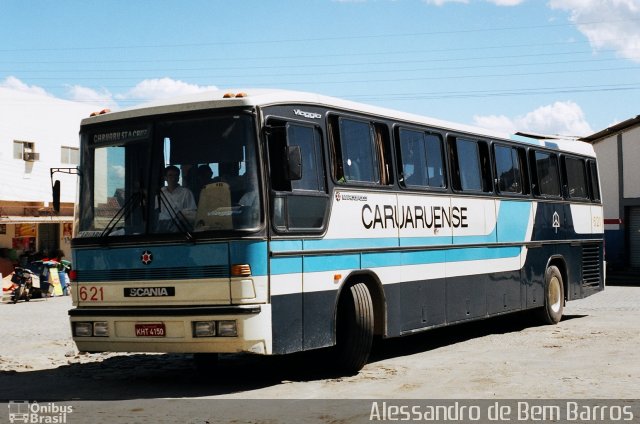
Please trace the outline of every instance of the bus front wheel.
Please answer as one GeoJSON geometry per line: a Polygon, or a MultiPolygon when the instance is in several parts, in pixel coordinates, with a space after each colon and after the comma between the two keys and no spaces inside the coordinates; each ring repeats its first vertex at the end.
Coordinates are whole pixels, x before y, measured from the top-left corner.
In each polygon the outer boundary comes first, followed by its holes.
{"type": "Polygon", "coordinates": [[[559,270],[556,266],[552,265],[547,268],[545,273],[544,294],[544,304],[539,313],[540,317],[545,324],[556,324],[562,319],[564,304],[564,289],[562,276],[559,270]]]}
{"type": "Polygon", "coordinates": [[[374,314],[372,298],[368,289],[364,283],[356,283],[346,289],[339,301],[337,315],[336,354],[337,366],[340,371],[352,374],[356,373],[364,367],[368,360],[371,350],[374,332],[374,314]]]}

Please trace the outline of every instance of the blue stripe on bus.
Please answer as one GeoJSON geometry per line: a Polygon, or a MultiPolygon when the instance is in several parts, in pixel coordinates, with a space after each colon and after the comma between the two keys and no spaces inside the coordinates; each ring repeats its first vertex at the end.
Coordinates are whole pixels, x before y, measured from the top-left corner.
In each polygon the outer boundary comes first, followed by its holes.
{"type": "Polygon", "coordinates": [[[531,210],[531,201],[507,201],[503,200],[500,203],[499,215],[497,221],[497,237],[499,242],[521,242],[527,240],[527,231],[531,210]]]}
{"type": "Polygon", "coordinates": [[[400,246],[407,247],[418,246],[452,245],[452,236],[450,235],[448,236],[420,237],[400,237],[400,246]]]}
{"type": "Polygon", "coordinates": [[[280,257],[271,259],[270,268],[270,275],[277,275],[295,273],[301,273],[303,268],[302,267],[302,257],[298,256],[299,257],[280,257]]]}
{"type": "Polygon", "coordinates": [[[317,272],[334,271],[346,269],[359,269],[378,268],[395,266],[461,262],[483,260],[512,258],[520,255],[521,247],[480,247],[476,248],[449,249],[409,252],[385,252],[345,254],[341,255],[325,255],[301,257],[287,257],[271,258],[271,274],[276,275],[305,272],[317,272]]]}
{"type": "Polygon", "coordinates": [[[397,247],[399,242],[398,237],[385,237],[383,238],[364,238],[342,239],[305,240],[303,242],[304,250],[326,250],[349,249],[355,249],[375,247],[375,248],[388,247],[397,247]]]}
{"type": "Polygon", "coordinates": [[[312,256],[304,258],[304,272],[319,272],[346,269],[359,269],[364,267],[361,263],[361,254],[343,254],[345,255],[333,256],[312,256]]]}
{"type": "Polygon", "coordinates": [[[303,248],[302,244],[302,240],[278,240],[276,241],[271,241],[270,246],[271,252],[295,251],[302,250],[303,248]]]}
{"type": "Polygon", "coordinates": [[[504,259],[519,256],[521,249],[520,247],[479,247],[477,248],[472,248],[454,249],[446,251],[446,262],[451,263],[469,261],[487,260],[494,259],[504,259]]]}
{"type": "Polygon", "coordinates": [[[142,245],[138,247],[127,247],[116,249],[76,249],[74,253],[74,268],[80,271],[116,271],[147,270],[151,269],[204,267],[219,266],[227,269],[232,264],[250,264],[253,276],[267,276],[268,249],[266,241],[252,241],[237,241],[207,244],[156,246],[142,245]],[[152,261],[146,264],[142,263],[142,254],[145,250],[151,253],[152,261]]]}

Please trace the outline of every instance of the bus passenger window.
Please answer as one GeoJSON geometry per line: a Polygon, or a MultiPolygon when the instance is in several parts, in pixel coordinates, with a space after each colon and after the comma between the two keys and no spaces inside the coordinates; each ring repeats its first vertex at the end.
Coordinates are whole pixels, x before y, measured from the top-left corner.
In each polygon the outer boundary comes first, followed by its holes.
{"type": "Polygon", "coordinates": [[[391,149],[387,124],[364,121],[360,121],[334,116],[329,119],[328,125],[331,154],[331,169],[336,182],[342,184],[351,182],[384,185],[392,184],[392,176],[391,149]]]}
{"type": "Polygon", "coordinates": [[[457,160],[460,182],[460,190],[465,191],[469,190],[478,191],[482,190],[482,183],[479,151],[477,143],[468,140],[458,139],[456,142],[457,160]]]}
{"type": "Polygon", "coordinates": [[[519,156],[516,148],[505,146],[495,145],[494,151],[495,157],[496,176],[498,184],[497,190],[501,193],[511,193],[518,194],[523,193],[523,187],[519,156]]]}
{"type": "Polygon", "coordinates": [[[442,141],[438,135],[412,130],[400,129],[399,134],[399,147],[401,159],[400,167],[402,177],[401,182],[405,187],[409,186],[422,187],[445,188],[444,182],[442,152],[442,141]]]}
{"type": "Polygon", "coordinates": [[[377,154],[375,147],[374,136],[374,129],[372,125],[366,122],[356,121],[348,119],[339,119],[339,128],[341,157],[336,159],[341,160],[344,182],[354,181],[359,182],[380,183],[380,173],[377,154]]]}
{"type": "Polygon", "coordinates": [[[588,198],[585,168],[583,160],[573,158],[565,157],[565,164],[566,180],[568,196],[573,199],[573,198],[584,199],[588,198]]]}
{"type": "Polygon", "coordinates": [[[599,183],[597,166],[595,161],[589,160],[588,162],[590,187],[591,193],[591,199],[595,201],[600,201],[600,196],[599,183]]]}
{"type": "Polygon", "coordinates": [[[536,190],[536,194],[542,196],[548,196],[561,197],[557,157],[556,155],[544,152],[536,151],[534,155],[535,159],[536,190]]]}

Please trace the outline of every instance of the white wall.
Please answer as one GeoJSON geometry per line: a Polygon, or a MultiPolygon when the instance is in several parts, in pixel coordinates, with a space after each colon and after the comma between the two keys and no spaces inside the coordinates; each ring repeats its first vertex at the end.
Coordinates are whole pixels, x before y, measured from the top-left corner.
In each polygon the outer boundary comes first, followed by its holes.
{"type": "Polygon", "coordinates": [[[619,182],[617,135],[615,135],[599,141],[593,146],[597,156],[598,163],[605,219],[614,219],[619,218],[619,182]]]}
{"type": "MultiPolygon", "coordinates": [[[[79,147],[79,121],[100,107],[58,99],[4,88],[0,88],[0,161],[1,165],[0,170],[0,200],[9,201],[51,201],[50,167],[72,167],[76,165],[61,164],[61,146],[79,147]],[[13,158],[13,140],[33,142],[35,146],[35,151],[40,154],[40,161],[30,162],[13,158]]],[[[75,202],[77,176],[56,174],[56,178],[60,179],[62,183],[61,201],[66,202],[75,202]]]]}
{"type": "Polygon", "coordinates": [[[640,127],[636,127],[628,131],[623,133],[622,137],[623,159],[624,194],[624,198],[640,198],[640,127]]]}

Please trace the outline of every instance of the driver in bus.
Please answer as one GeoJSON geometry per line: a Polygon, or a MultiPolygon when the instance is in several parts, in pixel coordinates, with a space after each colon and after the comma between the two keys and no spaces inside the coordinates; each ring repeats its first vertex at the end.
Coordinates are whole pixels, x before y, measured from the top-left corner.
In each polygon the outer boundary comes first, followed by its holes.
{"type": "Polygon", "coordinates": [[[159,230],[176,232],[178,229],[174,220],[186,220],[189,227],[195,221],[196,203],[193,194],[188,188],[180,186],[178,182],[180,177],[180,169],[174,165],[170,165],[165,168],[164,174],[167,185],[161,188],[161,194],[162,198],[159,202],[160,211],[159,214],[159,230]],[[173,210],[171,211],[168,206],[173,210]]]}

